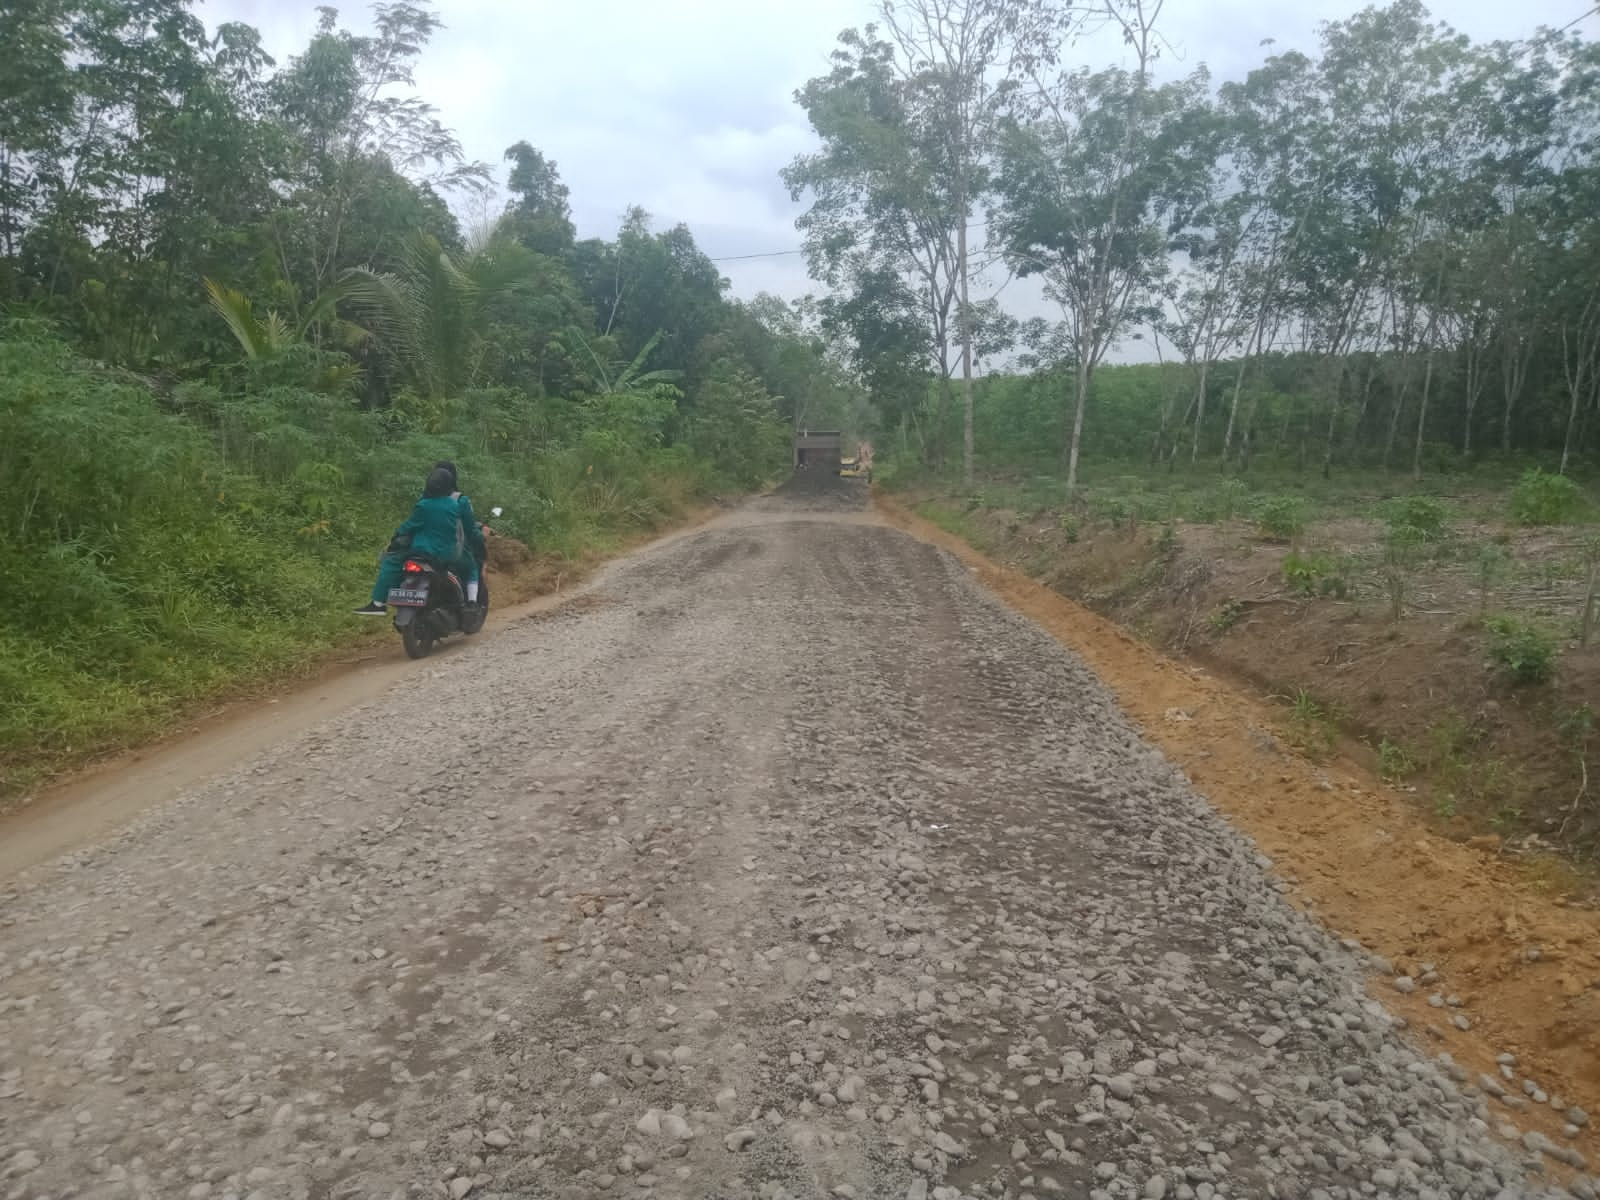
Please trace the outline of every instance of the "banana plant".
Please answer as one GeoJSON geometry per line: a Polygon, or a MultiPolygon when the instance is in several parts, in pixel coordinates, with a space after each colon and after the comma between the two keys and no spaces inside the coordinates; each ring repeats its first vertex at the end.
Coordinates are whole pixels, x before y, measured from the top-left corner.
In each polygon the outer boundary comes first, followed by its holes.
{"type": "Polygon", "coordinates": [[[602,362],[588,341],[577,335],[594,366],[601,385],[598,394],[609,395],[648,391],[661,384],[675,384],[682,376],[682,371],[666,369],[644,371],[645,364],[663,337],[663,332],[658,330],[645,343],[631,361],[625,364],[615,361],[608,365],[602,362]]]}

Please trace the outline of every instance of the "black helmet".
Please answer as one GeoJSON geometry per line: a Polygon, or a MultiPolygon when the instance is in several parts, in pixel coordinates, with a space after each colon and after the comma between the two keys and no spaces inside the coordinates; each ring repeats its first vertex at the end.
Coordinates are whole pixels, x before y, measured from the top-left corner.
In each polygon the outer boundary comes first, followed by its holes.
{"type": "Polygon", "coordinates": [[[452,481],[452,488],[456,485],[458,478],[458,473],[456,465],[452,461],[444,460],[440,460],[434,464],[434,470],[443,470],[448,471],[452,481]]]}
{"type": "Polygon", "coordinates": [[[440,467],[434,469],[427,478],[423,493],[424,497],[433,498],[448,496],[455,490],[455,475],[450,471],[440,467]]]}

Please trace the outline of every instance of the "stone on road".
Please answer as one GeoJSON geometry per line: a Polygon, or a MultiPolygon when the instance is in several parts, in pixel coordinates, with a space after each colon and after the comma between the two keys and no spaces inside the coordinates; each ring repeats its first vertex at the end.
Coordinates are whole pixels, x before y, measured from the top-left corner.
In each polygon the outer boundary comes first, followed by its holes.
{"type": "Polygon", "coordinates": [[[1486,1101],[1405,1043],[1346,949],[1287,904],[1258,857],[1134,731],[1093,676],[1057,644],[979,590],[955,559],[873,522],[858,489],[812,480],[608,570],[578,604],[436,655],[385,696],[207,783],[110,839],[11,882],[0,923],[0,1197],[174,1197],[801,1197],[1529,1197],[1567,1194],[1540,1169],[1549,1141],[1508,1148],[1491,1135],[1486,1101]]]}

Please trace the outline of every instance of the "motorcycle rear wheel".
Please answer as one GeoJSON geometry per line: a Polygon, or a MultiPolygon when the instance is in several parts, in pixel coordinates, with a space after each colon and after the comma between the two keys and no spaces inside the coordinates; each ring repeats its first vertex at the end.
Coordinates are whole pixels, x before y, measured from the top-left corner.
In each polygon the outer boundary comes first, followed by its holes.
{"type": "Polygon", "coordinates": [[[436,639],[423,616],[420,612],[415,619],[400,628],[405,653],[413,660],[426,657],[431,651],[436,639]]]}

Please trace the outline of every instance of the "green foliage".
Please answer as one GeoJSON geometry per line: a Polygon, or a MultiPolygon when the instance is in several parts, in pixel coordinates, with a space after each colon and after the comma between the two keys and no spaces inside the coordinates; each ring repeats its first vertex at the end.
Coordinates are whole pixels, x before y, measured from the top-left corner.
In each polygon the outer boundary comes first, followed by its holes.
{"type": "Polygon", "coordinates": [[[1213,633],[1221,634],[1230,630],[1239,622],[1245,611],[1244,605],[1236,599],[1229,598],[1207,617],[1207,625],[1213,633]]]}
{"type": "Polygon", "coordinates": [[[1481,616],[1489,610],[1491,592],[1496,582],[1508,572],[1512,564],[1511,558],[1504,544],[1498,540],[1490,539],[1479,544],[1474,556],[1479,594],[1479,611],[1481,616]]]}
{"type": "Polygon", "coordinates": [[[1517,684],[1539,684],[1547,682],[1554,676],[1557,643],[1549,633],[1530,623],[1511,616],[1499,616],[1485,621],[1490,662],[1517,684]]]}
{"type": "Polygon", "coordinates": [[[1347,563],[1328,555],[1319,553],[1307,554],[1292,552],[1285,556],[1280,569],[1283,580],[1291,589],[1301,595],[1346,598],[1351,592],[1347,563]]]}
{"type": "Polygon", "coordinates": [[[768,479],[783,463],[787,437],[758,381],[732,364],[712,373],[680,444],[664,445],[661,429],[679,420],[670,397],[652,414],[597,402],[538,402],[512,389],[469,390],[427,414],[363,410],[342,397],[277,386],[238,395],[189,384],[164,401],[145,387],[89,363],[37,328],[13,325],[0,340],[0,474],[7,481],[0,513],[0,552],[48,585],[15,588],[0,637],[0,783],[20,783],[34,770],[155,729],[177,709],[237,680],[293,668],[353,635],[346,609],[368,588],[377,555],[419,491],[430,462],[453,458],[481,511],[496,503],[508,510],[495,527],[549,554],[575,556],[662,525],[705,496],[768,479]]]}
{"type": "Polygon", "coordinates": [[[721,274],[683,225],[658,233],[643,210],[630,210],[613,240],[575,240],[567,191],[552,161],[523,141],[508,150],[510,204],[464,236],[447,197],[489,179],[414,86],[417,64],[440,22],[427,2],[377,4],[367,31],[346,30],[326,7],[302,50],[276,65],[251,27],[229,22],[208,31],[185,0],[25,5],[0,38],[0,309],[36,317],[0,326],[0,552],[40,574],[40,586],[19,587],[0,634],[0,771],[14,777],[24,762],[48,766],[149,729],[181,706],[236,681],[290,668],[355,633],[346,611],[435,458],[457,460],[469,491],[508,510],[499,526],[550,554],[581,556],[662,524],[701,498],[762,483],[785,465],[788,430],[803,417],[868,433],[874,410],[832,350],[815,311],[769,297],[730,303],[721,274]]]}
{"type": "Polygon", "coordinates": [[[1596,713],[1590,704],[1582,703],[1562,713],[1558,722],[1557,731],[1562,740],[1580,754],[1584,753],[1596,729],[1596,713]]]}
{"type": "Polygon", "coordinates": [[[1290,740],[1301,752],[1314,759],[1324,758],[1332,752],[1338,741],[1338,718],[1335,712],[1322,704],[1305,688],[1299,688],[1291,699],[1290,740]]]}
{"type": "Polygon", "coordinates": [[[1445,503],[1433,497],[1418,495],[1409,495],[1386,501],[1381,508],[1381,515],[1392,537],[1398,535],[1408,542],[1432,543],[1442,541],[1449,532],[1449,509],[1445,503]]]}
{"type": "Polygon", "coordinates": [[[1409,776],[1416,768],[1415,760],[1403,745],[1393,742],[1386,737],[1381,739],[1378,750],[1380,775],[1390,782],[1402,780],[1409,776]]]}
{"type": "Polygon", "coordinates": [[[1232,520],[1245,510],[1249,493],[1248,485],[1241,479],[1227,479],[1218,484],[1214,491],[1217,516],[1223,520],[1232,520]]]}
{"type": "MultiPolygon", "coordinates": [[[[1415,573],[1426,557],[1428,546],[1435,536],[1426,529],[1407,524],[1391,524],[1382,542],[1382,572],[1390,603],[1390,619],[1397,622],[1403,617],[1406,602],[1412,591],[1415,573]]],[[[1403,512],[1392,519],[1405,520],[1415,514],[1403,512]]]]}
{"type": "Polygon", "coordinates": [[[1258,531],[1263,537],[1277,541],[1291,541],[1299,537],[1304,531],[1306,519],[1304,503],[1294,497],[1282,496],[1263,497],[1254,507],[1253,515],[1258,531]]]}
{"type": "Polygon", "coordinates": [[[714,365],[697,395],[695,407],[687,418],[687,446],[725,478],[742,487],[753,487],[772,477],[784,463],[789,444],[789,429],[777,419],[771,399],[758,379],[750,371],[731,360],[723,360],[714,365]]]}
{"type": "Polygon", "coordinates": [[[1548,473],[1538,468],[1532,468],[1521,477],[1512,493],[1510,503],[1511,515],[1517,523],[1527,526],[1546,526],[1566,524],[1576,520],[1588,504],[1581,488],[1567,476],[1548,473]]]}

